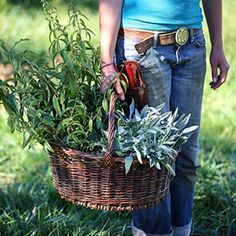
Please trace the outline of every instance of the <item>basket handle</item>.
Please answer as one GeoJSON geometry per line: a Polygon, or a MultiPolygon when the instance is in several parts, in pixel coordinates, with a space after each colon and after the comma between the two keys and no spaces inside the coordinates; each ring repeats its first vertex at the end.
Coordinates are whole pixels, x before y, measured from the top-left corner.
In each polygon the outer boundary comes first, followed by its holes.
{"type": "Polygon", "coordinates": [[[109,111],[108,124],[108,147],[106,152],[105,157],[102,164],[103,167],[108,167],[106,166],[114,167],[115,165],[114,156],[113,158],[114,148],[115,128],[115,106],[117,98],[117,96],[115,92],[113,90],[110,97],[109,111]]]}

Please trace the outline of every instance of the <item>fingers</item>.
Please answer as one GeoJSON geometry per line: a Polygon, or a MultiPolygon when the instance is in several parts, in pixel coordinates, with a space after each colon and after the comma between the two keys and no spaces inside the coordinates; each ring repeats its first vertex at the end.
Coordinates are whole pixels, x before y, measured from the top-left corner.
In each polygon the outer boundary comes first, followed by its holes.
{"type": "Polygon", "coordinates": [[[213,82],[216,83],[217,81],[217,67],[218,65],[214,63],[212,64],[211,65],[211,69],[213,82]]]}
{"type": "Polygon", "coordinates": [[[112,80],[114,79],[115,75],[112,71],[111,73],[107,74],[103,74],[103,78],[100,89],[100,92],[103,94],[106,92],[112,80]]]}
{"type": "Polygon", "coordinates": [[[212,63],[211,66],[212,79],[212,83],[211,81],[210,85],[212,89],[216,89],[216,85],[219,83],[218,79],[218,75],[217,71],[218,65],[217,63],[212,63]]]}
{"type": "Polygon", "coordinates": [[[109,79],[104,79],[102,82],[100,89],[100,91],[103,95],[105,93],[109,86],[111,80],[109,79]]]}
{"type": "Polygon", "coordinates": [[[212,89],[214,89],[214,90],[220,87],[226,81],[228,73],[229,67],[229,65],[226,58],[224,54],[224,51],[222,47],[212,47],[212,50],[210,56],[210,60],[212,72],[212,80],[213,80],[210,84],[212,89]]]}
{"type": "Polygon", "coordinates": [[[125,98],[125,94],[121,86],[121,85],[117,79],[116,79],[114,83],[114,89],[116,93],[121,100],[124,100],[125,98]]]}
{"type": "Polygon", "coordinates": [[[227,77],[229,68],[229,64],[227,62],[223,63],[224,64],[218,66],[220,70],[220,73],[217,77],[217,66],[216,68],[213,64],[212,69],[212,74],[213,82],[210,83],[212,89],[214,89],[214,90],[218,88],[224,83],[226,82],[227,77]]]}
{"type": "Polygon", "coordinates": [[[230,67],[228,63],[227,63],[223,65],[221,69],[220,67],[220,73],[219,78],[221,82],[221,84],[225,83],[225,81],[226,81],[229,69],[229,67],[230,67]]]}
{"type": "Polygon", "coordinates": [[[116,74],[112,73],[108,75],[104,75],[104,78],[101,85],[100,90],[100,91],[103,95],[107,90],[110,85],[110,84],[114,79],[113,86],[114,90],[120,99],[123,100],[125,99],[125,94],[118,79],[115,75],[116,74]]]}
{"type": "Polygon", "coordinates": [[[115,77],[116,71],[113,63],[108,63],[107,66],[106,66],[101,70],[102,74],[102,82],[100,87],[100,91],[103,95],[106,92],[109,87],[109,86],[111,82],[115,77]]]}

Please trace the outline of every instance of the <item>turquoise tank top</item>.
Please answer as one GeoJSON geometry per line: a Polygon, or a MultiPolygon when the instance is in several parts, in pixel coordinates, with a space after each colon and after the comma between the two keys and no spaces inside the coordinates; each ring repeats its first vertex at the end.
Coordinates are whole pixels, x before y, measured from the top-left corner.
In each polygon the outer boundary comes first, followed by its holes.
{"type": "Polygon", "coordinates": [[[122,23],[121,23],[124,28],[131,28],[145,30],[172,30],[180,28],[181,26],[185,26],[188,28],[202,28],[202,18],[203,20],[202,11],[200,5],[200,0],[123,0],[122,17],[122,23]]]}

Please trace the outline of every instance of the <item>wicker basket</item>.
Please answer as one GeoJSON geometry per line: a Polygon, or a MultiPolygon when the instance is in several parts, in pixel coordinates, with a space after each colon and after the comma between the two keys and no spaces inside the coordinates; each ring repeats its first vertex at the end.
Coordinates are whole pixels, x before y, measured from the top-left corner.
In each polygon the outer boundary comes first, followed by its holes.
{"type": "Polygon", "coordinates": [[[116,95],[112,92],[110,103],[109,113],[108,142],[108,149],[105,157],[79,151],[52,144],[51,145],[55,152],[49,152],[50,156],[53,176],[53,181],[56,188],[61,197],[75,204],[91,208],[103,210],[112,210],[119,211],[140,209],[153,206],[161,201],[165,197],[169,187],[170,179],[170,173],[163,165],[161,170],[157,170],[155,167],[150,168],[148,159],[143,159],[143,164],[140,164],[135,158],[129,172],[125,175],[124,157],[115,156],[113,152],[113,147],[115,124],[115,107],[116,95]]]}

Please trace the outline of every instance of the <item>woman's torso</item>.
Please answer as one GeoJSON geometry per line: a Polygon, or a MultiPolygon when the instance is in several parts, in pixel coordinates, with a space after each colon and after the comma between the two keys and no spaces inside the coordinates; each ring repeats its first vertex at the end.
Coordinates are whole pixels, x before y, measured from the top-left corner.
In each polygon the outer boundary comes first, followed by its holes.
{"type": "Polygon", "coordinates": [[[146,30],[172,30],[180,28],[181,26],[185,26],[188,28],[201,28],[203,16],[202,15],[202,11],[200,7],[200,0],[124,0],[123,4],[122,15],[122,26],[125,28],[130,28],[146,30]]]}

